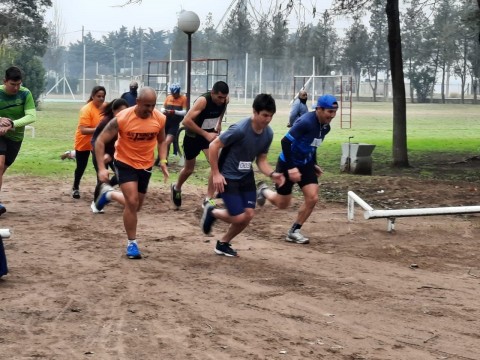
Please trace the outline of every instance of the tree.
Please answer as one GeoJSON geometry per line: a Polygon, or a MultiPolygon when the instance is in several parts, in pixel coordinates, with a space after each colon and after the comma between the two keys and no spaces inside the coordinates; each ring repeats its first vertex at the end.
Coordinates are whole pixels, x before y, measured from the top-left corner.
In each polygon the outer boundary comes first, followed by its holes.
{"type": "Polygon", "coordinates": [[[273,92],[274,94],[278,93],[277,84],[277,80],[285,73],[286,69],[283,64],[283,60],[286,53],[287,48],[288,32],[287,23],[282,13],[278,11],[278,13],[274,15],[273,20],[271,33],[272,35],[270,41],[274,46],[269,46],[269,54],[273,60],[273,92]]]}
{"type": "Polygon", "coordinates": [[[38,100],[45,87],[45,71],[39,57],[44,55],[47,46],[48,38],[48,31],[44,21],[44,16],[46,9],[52,5],[50,0],[3,0],[0,6],[0,47],[1,51],[0,60],[4,68],[13,64],[18,65],[24,71],[24,83],[30,90],[35,100],[38,100]]]}
{"type": "Polygon", "coordinates": [[[388,48],[386,35],[387,31],[387,19],[384,11],[386,0],[374,0],[369,10],[371,11],[370,24],[372,30],[369,41],[367,43],[372,52],[371,56],[368,57],[367,67],[370,78],[370,85],[373,91],[373,101],[376,102],[377,91],[378,87],[378,75],[381,70],[388,74],[388,62],[387,58],[388,48]]]}
{"type": "Polygon", "coordinates": [[[329,75],[335,64],[336,54],[337,51],[333,45],[338,43],[338,39],[333,20],[328,11],[325,11],[322,15],[317,24],[312,30],[311,40],[307,47],[307,55],[316,57],[315,66],[316,66],[315,73],[318,75],[329,75]]]}
{"type": "MultiPolygon", "coordinates": [[[[387,0],[385,10],[387,15],[388,35],[387,34],[389,52],[390,66],[392,78],[393,106],[393,128],[392,151],[393,158],[392,165],[400,168],[409,166],[407,144],[407,133],[405,88],[403,66],[403,61],[401,40],[399,2],[398,0],[387,0]]],[[[370,0],[335,0],[338,10],[344,12],[356,12],[362,9],[370,0]]]]}
{"type": "Polygon", "coordinates": [[[44,15],[47,8],[52,6],[51,0],[25,0],[21,1],[15,0],[2,0],[0,7],[0,46],[5,46],[7,39],[9,45],[18,48],[28,48],[34,55],[42,56],[45,52],[48,39],[48,33],[47,28],[44,23],[44,15]]]}
{"type": "Polygon", "coordinates": [[[237,83],[232,85],[236,86],[239,85],[239,79],[243,79],[245,74],[245,67],[242,60],[250,50],[252,41],[252,28],[249,19],[248,13],[245,5],[242,0],[231,13],[221,34],[220,39],[222,46],[222,52],[232,60],[232,71],[234,79],[236,79],[237,83]]]}
{"type": "Polygon", "coordinates": [[[218,34],[215,29],[215,26],[213,22],[212,13],[208,13],[207,17],[203,28],[198,35],[196,40],[194,44],[195,48],[195,52],[199,57],[206,58],[213,58],[217,54],[218,42],[218,34]]]}
{"type": "Polygon", "coordinates": [[[435,83],[434,38],[427,35],[430,29],[429,21],[425,21],[426,15],[423,10],[420,0],[412,0],[409,7],[406,11],[403,23],[403,40],[402,44],[404,51],[404,61],[406,69],[406,75],[410,80],[410,94],[411,102],[414,103],[415,94],[418,102],[427,102],[429,96],[432,92],[435,83]]]}
{"type": "Polygon", "coordinates": [[[367,29],[362,23],[359,16],[354,16],[354,20],[351,26],[346,31],[345,37],[342,43],[341,60],[342,68],[345,69],[346,73],[353,73],[356,86],[356,93],[357,101],[359,98],[359,89],[361,70],[368,63],[368,59],[371,55],[370,47],[365,45],[369,43],[369,37],[367,29]]]}
{"type": "Polygon", "coordinates": [[[448,87],[451,68],[457,53],[455,41],[457,30],[457,17],[458,13],[453,0],[441,0],[435,11],[435,15],[433,23],[433,31],[437,40],[438,65],[441,72],[441,94],[442,102],[445,103],[445,99],[449,92],[448,87]]]}

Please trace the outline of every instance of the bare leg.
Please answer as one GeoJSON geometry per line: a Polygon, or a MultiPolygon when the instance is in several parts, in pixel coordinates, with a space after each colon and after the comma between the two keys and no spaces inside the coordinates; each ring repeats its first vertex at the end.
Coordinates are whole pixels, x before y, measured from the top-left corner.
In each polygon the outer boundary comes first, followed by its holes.
{"type": "Polygon", "coordinates": [[[1,189],[3,182],[3,176],[7,168],[7,166],[5,166],[5,155],[0,155],[0,189],[1,189]]]}
{"type": "Polygon", "coordinates": [[[303,225],[308,218],[311,214],[315,206],[318,201],[318,188],[319,188],[318,184],[308,184],[303,187],[302,190],[304,197],[304,202],[301,206],[297,215],[296,221],[299,225],[303,225]]]}
{"type": "Polygon", "coordinates": [[[123,215],[124,226],[127,234],[128,239],[136,239],[137,225],[138,220],[137,217],[137,213],[140,209],[143,203],[145,196],[145,194],[138,193],[138,186],[137,182],[126,182],[128,183],[121,184],[120,187],[124,196],[125,204],[123,215]]]}
{"type": "Polygon", "coordinates": [[[192,160],[187,160],[185,161],[185,165],[180,172],[176,183],[175,188],[177,191],[181,191],[181,187],[190,176],[193,172],[195,167],[196,159],[190,159],[192,160]]]}
{"type": "Polygon", "coordinates": [[[292,196],[291,194],[287,195],[281,195],[274,191],[269,189],[264,189],[262,192],[266,199],[275,206],[280,209],[284,209],[288,207],[290,204],[292,196]]]}
{"type": "Polygon", "coordinates": [[[252,219],[254,215],[255,211],[251,208],[247,208],[244,213],[239,215],[233,216],[229,215],[228,211],[224,209],[217,209],[213,210],[212,215],[216,218],[225,222],[229,223],[230,225],[226,233],[222,238],[221,242],[229,242],[236,236],[242,232],[248,225],[252,219]]]}

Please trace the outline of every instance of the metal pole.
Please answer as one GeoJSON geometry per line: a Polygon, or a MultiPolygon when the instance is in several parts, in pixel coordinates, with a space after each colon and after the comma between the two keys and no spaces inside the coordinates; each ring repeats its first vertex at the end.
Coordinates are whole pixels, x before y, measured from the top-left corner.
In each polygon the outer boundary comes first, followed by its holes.
{"type": "Polygon", "coordinates": [[[246,58],[245,73],[245,77],[244,94],[244,104],[248,103],[247,102],[247,91],[248,85],[247,81],[248,77],[248,53],[246,53],[246,58]]]}
{"type": "Polygon", "coordinates": [[[187,90],[186,94],[187,98],[187,110],[191,109],[190,108],[191,88],[191,70],[192,52],[192,48],[191,33],[188,33],[188,44],[187,65],[187,90]]]}
{"type": "Polygon", "coordinates": [[[84,36],[84,26],[82,26],[82,33],[83,51],[83,82],[82,80],[83,85],[82,96],[82,100],[85,101],[85,95],[86,77],[86,46],[84,36]]]}

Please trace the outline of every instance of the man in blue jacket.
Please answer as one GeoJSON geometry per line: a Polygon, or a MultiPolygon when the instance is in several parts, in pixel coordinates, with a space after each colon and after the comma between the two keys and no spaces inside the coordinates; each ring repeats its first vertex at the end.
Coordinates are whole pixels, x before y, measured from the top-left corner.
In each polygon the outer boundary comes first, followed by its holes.
{"type": "Polygon", "coordinates": [[[277,192],[270,190],[265,182],[260,182],[257,187],[257,202],[261,207],[267,199],[274,205],[281,209],[288,207],[291,201],[293,184],[298,184],[302,191],[304,197],[304,201],[299,210],[295,221],[286,236],[286,241],[302,244],[308,243],[309,239],[301,234],[300,230],[305,221],[309,218],[318,200],[318,177],[322,174],[322,170],[317,163],[317,150],[330,130],[330,123],[335,116],[338,108],[337,99],[331,95],[322,95],[318,100],[314,111],[306,113],[296,121],[281,141],[282,151],[278,159],[275,172],[284,174],[286,181],[282,186],[277,186],[277,192]]]}

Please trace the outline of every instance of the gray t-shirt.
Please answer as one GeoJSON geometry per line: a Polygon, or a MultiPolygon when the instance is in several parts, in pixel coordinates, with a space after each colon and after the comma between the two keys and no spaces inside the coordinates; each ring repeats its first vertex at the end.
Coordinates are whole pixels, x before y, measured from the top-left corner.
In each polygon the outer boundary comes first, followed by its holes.
{"type": "Polygon", "coordinates": [[[252,129],[252,119],[249,117],[238,122],[232,125],[224,132],[220,136],[220,140],[225,146],[222,148],[219,161],[219,167],[220,171],[225,178],[233,180],[240,180],[253,171],[252,164],[259,154],[267,154],[273,138],[273,131],[269,125],[259,135],[252,129]]]}

